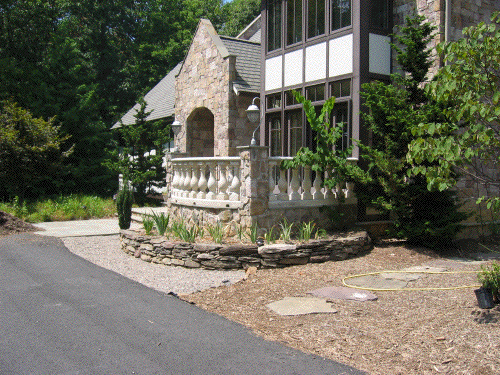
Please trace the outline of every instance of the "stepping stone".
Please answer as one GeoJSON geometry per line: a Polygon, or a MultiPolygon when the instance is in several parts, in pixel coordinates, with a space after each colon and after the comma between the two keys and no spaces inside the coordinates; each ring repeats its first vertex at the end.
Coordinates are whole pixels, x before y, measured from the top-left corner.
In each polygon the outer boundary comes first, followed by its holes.
{"type": "Polygon", "coordinates": [[[349,300],[353,300],[362,302],[367,301],[373,301],[379,299],[376,295],[368,291],[358,289],[343,287],[324,287],[307,293],[316,296],[314,297],[326,298],[328,302],[328,300],[334,299],[349,300]]]}
{"type": "Polygon", "coordinates": [[[403,269],[402,271],[409,272],[443,272],[447,271],[447,269],[443,267],[433,267],[425,265],[421,266],[416,266],[403,269]]]}
{"type": "Polygon", "coordinates": [[[321,313],[335,313],[338,311],[333,308],[332,304],[327,302],[325,299],[310,297],[287,297],[282,300],[270,303],[266,306],[279,315],[284,316],[290,316],[321,313]]]}
{"type": "Polygon", "coordinates": [[[405,281],[393,279],[385,279],[381,277],[377,276],[370,275],[368,276],[362,276],[346,280],[346,283],[350,285],[357,286],[364,288],[383,289],[401,289],[407,287],[407,282],[405,281]]]}

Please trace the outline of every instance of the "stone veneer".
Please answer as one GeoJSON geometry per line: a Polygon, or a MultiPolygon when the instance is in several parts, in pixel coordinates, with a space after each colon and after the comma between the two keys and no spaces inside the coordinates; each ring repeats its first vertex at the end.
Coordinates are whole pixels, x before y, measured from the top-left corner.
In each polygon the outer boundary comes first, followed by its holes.
{"type": "Polygon", "coordinates": [[[366,232],[352,232],[342,236],[294,244],[275,244],[259,246],[252,244],[231,244],[227,245],[213,244],[196,244],[171,241],[164,237],[157,237],[149,236],[130,230],[120,230],[121,249],[126,253],[147,262],[191,268],[220,269],[245,269],[249,267],[266,268],[278,268],[293,265],[301,265],[309,263],[316,263],[345,260],[368,251],[372,245],[371,240],[366,232]]]}
{"type": "Polygon", "coordinates": [[[245,112],[256,94],[237,94],[233,91],[232,84],[236,77],[236,57],[229,54],[210,21],[201,19],[199,25],[176,81],[175,118],[184,125],[175,140],[180,150],[192,157],[223,156],[233,156],[236,152],[236,147],[249,144],[254,126],[248,120],[245,112]]]}
{"type": "MultiPolygon", "coordinates": [[[[486,22],[490,22],[491,13],[500,10],[500,2],[497,0],[450,0],[451,10],[451,18],[449,36],[449,40],[456,40],[462,37],[462,28],[475,25],[482,21],[486,22]]],[[[445,41],[446,4],[445,0],[394,0],[394,25],[400,25],[404,23],[404,18],[416,12],[426,17],[428,21],[437,27],[436,34],[431,46],[433,48],[441,42],[445,41]]],[[[435,63],[431,68],[432,75],[436,73],[437,69],[442,65],[442,61],[436,58],[435,63]]],[[[436,52],[433,56],[436,57],[436,52]]]]}

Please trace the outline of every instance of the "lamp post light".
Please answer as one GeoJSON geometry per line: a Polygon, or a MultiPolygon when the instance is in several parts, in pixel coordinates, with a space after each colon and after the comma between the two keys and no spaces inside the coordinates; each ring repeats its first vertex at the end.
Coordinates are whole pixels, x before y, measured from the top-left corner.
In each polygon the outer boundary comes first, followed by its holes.
{"type": "Polygon", "coordinates": [[[172,151],[172,152],[177,153],[179,152],[176,142],[177,144],[176,139],[181,129],[182,125],[178,120],[174,119],[173,123],[171,124],[171,128],[174,134],[174,147],[172,151]]]}
{"type": "Polygon", "coordinates": [[[259,107],[255,104],[255,100],[258,99],[260,100],[260,97],[256,97],[252,100],[252,104],[250,105],[246,111],[248,120],[252,123],[256,123],[259,122],[259,123],[253,132],[251,141],[250,145],[254,146],[256,145],[255,132],[259,129],[260,125],[260,111],[259,107]]]}

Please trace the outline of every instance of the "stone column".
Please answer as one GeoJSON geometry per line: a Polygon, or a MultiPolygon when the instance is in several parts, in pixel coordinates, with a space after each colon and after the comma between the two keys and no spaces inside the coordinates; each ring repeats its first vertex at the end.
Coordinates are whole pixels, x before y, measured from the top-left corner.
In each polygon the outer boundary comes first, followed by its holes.
{"type": "Polygon", "coordinates": [[[240,193],[241,205],[239,212],[241,220],[242,227],[251,228],[255,223],[260,227],[265,227],[265,223],[269,213],[268,205],[269,201],[269,148],[264,146],[243,146],[236,148],[241,158],[241,165],[240,169],[241,181],[240,193]]]}

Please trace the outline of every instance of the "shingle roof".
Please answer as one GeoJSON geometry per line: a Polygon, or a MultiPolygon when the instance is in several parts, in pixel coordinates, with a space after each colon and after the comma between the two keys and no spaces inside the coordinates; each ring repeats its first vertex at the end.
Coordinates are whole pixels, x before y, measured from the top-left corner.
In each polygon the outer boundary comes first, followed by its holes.
{"type": "MultiPolygon", "coordinates": [[[[175,78],[179,71],[182,63],[180,63],[175,67],[155,86],[145,95],[144,99],[147,104],[146,111],[151,113],[146,120],[154,120],[167,117],[174,115],[175,95],[175,78]]],[[[121,123],[128,125],[135,123],[135,115],[140,107],[141,105],[137,104],[129,110],[121,119],[122,120],[114,124],[112,128],[117,128],[121,126],[121,123]]]]}
{"type": "Polygon", "coordinates": [[[261,53],[261,47],[260,43],[239,39],[224,36],[220,36],[220,38],[230,54],[236,56],[236,78],[233,83],[235,90],[240,91],[258,93],[260,92],[260,79],[261,69],[260,65],[261,53]]]}

